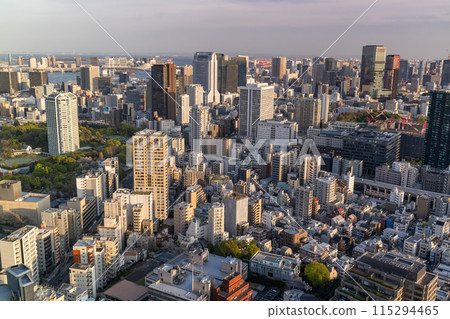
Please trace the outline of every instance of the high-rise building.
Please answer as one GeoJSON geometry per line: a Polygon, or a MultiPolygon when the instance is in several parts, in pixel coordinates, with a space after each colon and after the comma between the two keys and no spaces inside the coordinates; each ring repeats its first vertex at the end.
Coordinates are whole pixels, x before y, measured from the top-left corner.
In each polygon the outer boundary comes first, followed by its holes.
{"type": "Polygon", "coordinates": [[[97,290],[97,281],[95,269],[95,266],[87,264],[87,265],[75,263],[70,268],[70,283],[76,287],[87,291],[90,298],[96,298],[97,290]]]}
{"type": "Polygon", "coordinates": [[[374,98],[378,98],[383,88],[383,77],[385,69],[386,57],[386,47],[379,45],[368,45],[363,47],[362,55],[361,68],[361,93],[370,95],[374,98]]]}
{"type": "Polygon", "coordinates": [[[91,171],[83,175],[76,178],[77,197],[82,198],[95,198],[97,206],[97,215],[99,216],[103,211],[103,202],[106,198],[106,193],[105,180],[102,172],[91,172],[91,171]]]}
{"type": "Polygon", "coordinates": [[[44,274],[51,269],[56,265],[56,257],[57,253],[55,245],[54,234],[50,229],[38,229],[36,240],[38,256],[39,271],[40,275],[44,274]]]}
{"type": "Polygon", "coordinates": [[[398,93],[398,86],[400,67],[400,55],[388,55],[386,58],[385,72],[383,81],[385,89],[391,91],[391,98],[395,98],[398,93]]]}
{"type": "Polygon", "coordinates": [[[238,81],[237,85],[240,87],[241,86],[246,86],[247,84],[247,73],[249,57],[247,56],[237,55],[239,56],[234,56],[230,57],[230,60],[236,62],[238,65],[238,81]]]}
{"type": "Polygon", "coordinates": [[[427,124],[424,146],[423,159],[423,165],[429,165],[432,167],[440,169],[447,169],[450,164],[450,91],[433,91],[430,93],[431,99],[428,111],[427,124]]]}
{"type": "Polygon", "coordinates": [[[405,82],[409,79],[408,75],[409,71],[409,61],[407,60],[402,60],[404,59],[400,60],[399,77],[399,82],[405,82]]]}
{"type": "Polygon", "coordinates": [[[65,256],[70,249],[70,242],[69,223],[68,210],[51,208],[42,213],[42,224],[46,227],[57,227],[60,241],[60,251],[63,257],[65,256]]]}
{"type": "Polygon", "coordinates": [[[94,91],[98,89],[98,79],[100,76],[100,70],[98,66],[84,66],[80,67],[80,85],[82,90],[85,90],[94,91]]]}
{"type": "Polygon", "coordinates": [[[277,82],[278,82],[283,79],[284,76],[286,72],[286,57],[273,57],[272,60],[272,79],[277,82]]]}
{"type": "Polygon", "coordinates": [[[274,86],[270,86],[265,83],[259,84],[249,84],[244,87],[240,87],[239,108],[239,136],[246,137],[253,136],[251,137],[256,137],[256,133],[257,123],[261,121],[273,118],[274,86]]]}
{"type": "Polygon", "coordinates": [[[36,71],[32,72],[29,72],[30,86],[30,87],[41,86],[48,84],[48,72],[42,71],[36,71]]]}
{"type": "Polygon", "coordinates": [[[133,162],[134,190],[138,192],[152,192],[154,203],[154,218],[167,219],[168,195],[168,139],[166,134],[160,131],[155,131],[146,129],[136,133],[133,137],[133,162]]]}
{"type": "Polygon", "coordinates": [[[177,91],[177,95],[181,95],[186,93],[185,88],[193,83],[193,66],[190,66],[186,65],[182,67],[177,67],[176,82],[177,91]]]}
{"type": "Polygon", "coordinates": [[[224,240],[225,226],[225,208],[223,203],[216,202],[212,204],[208,211],[208,236],[207,234],[208,241],[214,245],[223,241],[224,240]]]}
{"type": "Polygon", "coordinates": [[[302,132],[306,132],[309,127],[319,127],[321,120],[321,100],[308,98],[303,98],[295,100],[295,105],[294,116],[295,120],[298,124],[298,129],[302,132]]]}
{"type": "Polygon", "coordinates": [[[157,113],[159,117],[176,121],[177,115],[177,103],[176,80],[176,65],[169,63],[164,64],[157,64],[153,65],[151,71],[152,77],[147,84],[147,108],[152,110],[152,114],[157,113]]]}
{"type": "Polygon", "coordinates": [[[312,216],[313,196],[313,189],[309,186],[303,186],[297,188],[295,198],[295,218],[301,221],[306,221],[310,220],[312,216]]]}
{"type": "Polygon", "coordinates": [[[49,151],[50,155],[59,155],[70,152],[73,152],[79,149],[80,142],[79,141],[78,114],[77,99],[75,95],[71,93],[63,93],[55,92],[46,97],[46,116],[48,137],[49,151]]]}
{"type": "Polygon", "coordinates": [[[177,234],[185,235],[190,223],[194,217],[194,207],[189,203],[183,201],[179,203],[174,206],[174,233],[177,234]]]}
{"type": "Polygon", "coordinates": [[[6,280],[7,284],[11,291],[14,297],[21,301],[35,301],[35,288],[36,282],[33,277],[32,269],[23,264],[19,264],[6,268],[6,280]]]}
{"type": "Polygon", "coordinates": [[[298,124],[295,122],[290,122],[286,120],[281,121],[273,120],[265,120],[257,123],[257,128],[256,139],[295,139],[297,136],[298,128],[298,124]]]}
{"type": "Polygon", "coordinates": [[[186,93],[189,97],[189,106],[199,105],[203,105],[203,100],[204,90],[201,84],[191,84],[186,87],[186,93]]]}
{"type": "Polygon", "coordinates": [[[238,83],[238,70],[239,66],[237,62],[229,60],[226,60],[225,56],[221,56],[218,60],[218,89],[220,94],[224,94],[228,92],[233,93],[237,93],[238,83]]]}
{"type": "Polygon", "coordinates": [[[262,200],[257,198],[252,198],[249,200],[248,211],[248,221],[250,226],[255,226],[260,224],[261,222],[262,204],[262,200]]]}
{"type": "Polygon", "coordinates": [[[0,94],[3,93],[13,93],[19,90],[18,76],[18,72],[3,71],[5,72],[0,72],[0,94]]]}
{"type": "Polygon", "coordinates": [[[332,203],[336,201],[336,179],[333,177],[318,177],[316,181],[314,189],[314,197],[318,197],[318,203],[324,208],[328,206],[328,204],[332,203]]]}
{"type": "Polygon", "coordinates": [[[450,59],[448,59],[443,61],[441,77],[441,84],[443,87],[450,84],[450,59]]]}
{"type": "Polygon", "coordinates": [[[205,91],[205,97],[204,102],[207,104],[211,103],[216,104],[220,102],[220,95],[218,89],[218,58],[216,52],[198,52],[194,55],[193,68],[193,83],[202,85],[205,91]]]}
{"type": "Polygon", "coordinates": [[[195,105],[191,109],[190,125],[191,127],[191,139],[190,144],[192,152],[201,153],[202,151],[202,145],[203,145],[202,141],[206,138],[208,134],[209,124],[210,123],[209,118],[209,106],[195,105]]]}
{"type": "Polygon", "coordinates": [[[328,123],[328,118],[330,102],[330,95],[326,94],[319,94],[318,98],[319,97],[321,106],[320,119],[322,124],[324,124],[328,123]]]}
{"type": "Polygon", "coordinates": [[[271,173],[272,182],[276,183],[281,182],[286,182],[287,180],[287,175],[289,167],[290,161],[290,154],[286,152],[276,152],[272,157],[272,175],[271,173]]]}
{"type": "Polygon", "coordinates": [[[248,222],[248,197],[239,194],[234,192],[229,193],[224,195],[223,201],[225,208],[225,230],[232,236],[237,236],[237,225],[243,222],[248,222]]]}
{"type": "Polygon", "coordinates": [[[31,276],[35,282],[39,282],[39,267],[37,246],[36,242],[37,228],[32,226],[26,226],[17,230],[0,240],[0,250],[1,266],[3,269],[22,264],[28,267],[31,271],[31,276]]]}
{"type": "Polygon", "coordinates": [[[179,96],[179,101],[177,109],[177,125],[188,125],[190,120],[190,114],[189,95],[187,94],[183,94],[179,96]]]}

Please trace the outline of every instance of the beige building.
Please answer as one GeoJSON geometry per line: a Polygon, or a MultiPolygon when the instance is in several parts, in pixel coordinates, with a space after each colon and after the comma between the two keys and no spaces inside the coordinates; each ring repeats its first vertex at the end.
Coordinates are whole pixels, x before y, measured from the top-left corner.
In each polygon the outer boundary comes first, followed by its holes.
{"type": "Polygon", "coordinates": [[[0,181],[0,219],[6,221],[19,225],[30,225],[39,226],[41,222],[41,213],[50,207],[50,195],[44,194],[28,193],[22,194],[21,181],[2,180],[4,181],[0,181]]]}
{"type": "Polygon", "coordinates": [[[190,203],[184,202],[180,202],[174,206],[174,233],[176,234],[180,234],[185,235],[190,223],[194,217],[194,208],[190,203]]]}
{"type": "Polygon", "coordinates": [[[295,101],[295,107],[294,116],[295,120],[298,124],[298,130],[302,132],[306,132],[309,127],[317,127],[320,125],[321,115],[321,101],[317,99],[306,98],[302,98],[295,101]]]}
{"type": "Polygon", "coordinates": [[[154,207],[154,218],[167,219],[168,195],[168,140],[167,135],[163,132],[145,129],[133,136],[133,158],[134,190],[137,192],[149,192],[153,193],[154,207]]]}
{"type": "Polygon", "coordinates": [[[30,226],[26,226],[17,230],[6,237],[0,240],[0,249],[1,267],[5,269],[12,266],[23,264],[29,268],[30,268],[34,282],[39,282],[39,270],[38,253],[36,239],[38,227],[30,226]]]}

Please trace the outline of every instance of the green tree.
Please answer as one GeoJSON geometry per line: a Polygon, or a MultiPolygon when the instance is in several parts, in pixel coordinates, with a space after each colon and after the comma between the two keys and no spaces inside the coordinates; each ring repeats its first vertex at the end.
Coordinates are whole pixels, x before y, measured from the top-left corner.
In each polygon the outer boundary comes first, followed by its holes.
{"type": "Polygon", "coordinates": [[[329,282],[330,278],[330,273],[326,266],[325,265],[321,263],[314,262],[305,266],[304,273],[305,278],[308,283],[312,285],[313,288],[317,289],[323,287],[329,282]]]}

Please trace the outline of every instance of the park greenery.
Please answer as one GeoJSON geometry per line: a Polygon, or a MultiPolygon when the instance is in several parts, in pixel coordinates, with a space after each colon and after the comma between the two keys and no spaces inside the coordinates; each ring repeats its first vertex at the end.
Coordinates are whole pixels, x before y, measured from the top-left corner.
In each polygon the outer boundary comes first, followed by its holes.
{"type": "Polygon", "coordinates": [[[213,246],[213,245],[209,244],[208,249],[214,254],[225,257],[230,256],[235,257],[241,259],[248,260],[255,254],[260,250],[256,245],[253,240],[250,244],[246,241],[238,241],[235,239],[230,239],[217,244],[213,246]]]}
{"type": "Polygon", "coordinates": [[[307,264],[304,269],[304,278],[307,282],[309,284],[314,288],[321,288],[328,284],[330,280],[330,273],[326,266],[324,264],[316,262],[312,262],[314,263],[307,264]]]}
{"type": "MultiPolygon", "coordinates": [[[[79,126],[81,149],[71,153],[59,156],[39,157],[27,164],[30,169],[29,174],[15,174],[11,176],[7,175],[0,178],[0,180],[7,179],[20,180],[24,191],[46,192],[56,196],[70,197],[75,196],[76,187],[75,182],[76,177],[86,171],[97,167],[97,160],[102,160],[109,157],[117,156],[120,164],[119,178],[124,178],[123,168],[126,161],[126,140],[140,129],[121,123],[118,127],[90,126],[79,126]],[[111,135],[118,139],[110,138],[111,135]]],[[[13,150],[21,149],[23,145],[29,145],[34,148],[41,148],[44,153],[48,151],[47,132],[46,123],[29,123],[21,125],[17,123],[13,125],[5,125],[0,128],[0,157],[9,161],[24,159],[17,157],[12,157],[13,150]]]]}

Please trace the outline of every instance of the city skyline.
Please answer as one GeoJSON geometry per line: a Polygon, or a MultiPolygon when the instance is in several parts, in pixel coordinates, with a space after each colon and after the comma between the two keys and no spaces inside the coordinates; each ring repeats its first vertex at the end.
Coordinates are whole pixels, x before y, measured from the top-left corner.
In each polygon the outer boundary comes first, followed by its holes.
{"type": "MultiPolygon", "coordinates": [[[[152,54],[167,55],[178,54],[189,55],[197,51],[235,52],[249,55],[276,56],[318,56],[374,2],[349,0],[344,3],[324,0],[318,2],[304,1],[297,3],[289,1],[261,1],[257,7],[253,0],[216,0],[213,11],[202,1],[187,3],[176,0],[162,3],[136,0],[122,4],[118,3],[105,10],[106,2],[101,0],[88,3],[77,2],[132,55],[152,54]],[[269,15],[283,14],[284,19],[271,19],[269,15]],[[248,39],[253,39],[250,46],[248,39]]],[[[436,1],[429,8],[418,1],[398,1],[391,3],[379,0],[349,30],[325,55],[347,58],[360,56],[360,46],[367,44],[382,44],[388,47],[388,54],[399,54],[405,58],[446,58],[450,51],[442,39],[442,33],[450,23],[449,11],[444,0],[436,1]],[[411,41],[411,35],[422,43],[419,47],[415,41],[411,41]]],[[[20,16],[12,13],[2,20],[5,25],[11,25],[18,18],[26,22],[15,26],[15,32],[4,32],[9,29],[5,27],[0,32],[4,40],[1,53],[28,54],[37,53],[122,54],[126,53],[74,2],[60,3],[53,0],[45,0],[26,5],[7,0],[3,5],[11,12],[21,12],[20,16]],[[44,51],[41,42],[41,34],[48,34],[44,51]]]]}

